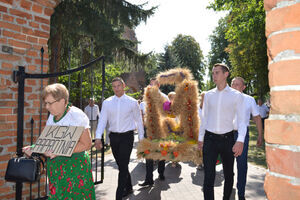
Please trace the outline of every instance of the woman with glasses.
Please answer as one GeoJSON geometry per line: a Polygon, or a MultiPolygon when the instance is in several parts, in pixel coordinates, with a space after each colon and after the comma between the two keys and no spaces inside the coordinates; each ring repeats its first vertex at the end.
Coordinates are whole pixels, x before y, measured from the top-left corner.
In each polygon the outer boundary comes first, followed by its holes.
{"type": "MultiPolygon", "coordinates": [[[[46,125],[65,126],[81,126],[85,127],[75,148],[71,157],[57,156],[50,151],[43,154],[50,159],[47,159],[47,171],[49,182],[49,199],[63,199],[67,198],[74,199],[95,199],[95,192],[92,174],[91,171],[90,157],[86,151],[90,149],[92,145],[89,128],[89,119],[83,111],[76,107],[72,106],[69,102],[69,93],[65,86],[59,83],[55,83],[45,87],[42,93],[42,97],[45,107],[50,113],[46,125]]],[[[23,150],[27,156],[31,156],[32,152],[30,147],[24,147],[23,150]]]]}

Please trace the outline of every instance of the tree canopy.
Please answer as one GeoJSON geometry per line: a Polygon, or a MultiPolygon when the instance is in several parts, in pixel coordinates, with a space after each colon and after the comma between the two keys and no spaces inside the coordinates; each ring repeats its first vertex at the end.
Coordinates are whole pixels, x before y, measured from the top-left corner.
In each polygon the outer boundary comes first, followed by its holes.
{"type": "MultiPolygon", "coordinates": [[[[262,97],[267,94],[269,90],[268,81],[268,65],[267,50],[265,32],[265,13],[263,0],[215,0],[209,7],[217,11],[224,10],[228,10],[229,12],[228,16],[224,19],[226,22],[225,34],[225,38],[228,42],[228,47],[226,50],[229,56],[229,60],[232,67],[232,76],[240,76],[244,78],[247,84],[248,89],[248,93],[262,97]]],[[[215,54],[212,51],[211,54],[215,54]]]]}

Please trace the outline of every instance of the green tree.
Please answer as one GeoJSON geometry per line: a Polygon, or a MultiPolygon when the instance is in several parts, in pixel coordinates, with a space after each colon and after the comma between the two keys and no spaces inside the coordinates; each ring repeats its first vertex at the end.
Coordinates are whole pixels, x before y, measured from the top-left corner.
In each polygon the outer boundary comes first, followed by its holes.
{"type": "Polygon", "coordinates": [[[246,80],[248,91],[252,95],[256,94],[261,97],[267,94],[269,90],[268,81],[268,65],[267,50],[265,32],[265,13],[263,0],[215,0],[209,7],[217,11],[224,10],[228,10],[229,12],[225,37],[229,42],[228,48],[229,58],[232,68],[232,76],[241,76],[246,80]]]}
{"type": "Polygon", "coordinates": [[[229,54],[227,50],[229,43],[225,36],[227,29],[227,18],[225,17],[226,18],[222,18],[218,21],[218,25],[213,32],[212,35],[209,36],[209,40],[211,45],[211,49],[208,54],[208,63],[209,75],[210,79],[208,81],[206,90],[208,90],[214,87],[214,84],[212,80],[212,74],[211,72],[214,65],[214,64],[219,63],[223,63],[227,65],[230,69],[232,68],[229,59],[229,54]]]}
{"type": "Polygon", "coordinates": [[[173,54],[175,55],[176,59],[179,64],[180,67],[186,67],[191,70],[192,73],[194,77],[198,82],[199,88],[203,88],[203,77],[205,74],[205,65],[203,59],[203,55],[200,46],[195,39],[191,36],[179,34],[173,41],[171,46],[173,54]]]}

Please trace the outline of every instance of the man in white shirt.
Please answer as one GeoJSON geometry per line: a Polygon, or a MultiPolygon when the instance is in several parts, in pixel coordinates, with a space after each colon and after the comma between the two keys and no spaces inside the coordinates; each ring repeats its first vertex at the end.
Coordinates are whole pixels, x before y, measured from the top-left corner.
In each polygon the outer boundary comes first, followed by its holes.
{"type": "Polygon", "coordinates": [[[139,140],[144,139],[144,132],[142,118],[138,103],[138,101],[126,95],[124,90],[125,88],[125,82],[120,78],[118,77],[113,79],[112,83],[112,87],[115,95],[110,97],[103,102],[101,111],[101,115],[96,132],[95,146],[98,150],[102,148],[101,138],[105,128],[108,122],[109,126],[108,129],[110,133],[109,135],[112,152],[117,164],[119,169],[118,184],[116,195],[116,200],[120,200],[133,192],[130,173],[129,174],[128,166],[133,146],[134,138],[134,130],[137,128],[139,136],[139,140]]]}
{"type": "Polygon", "coordinates": [[[90,121],[90,123],[92,138],[96,137],[95,136],[95,132],[97,127],[97,121],[99,118],[99,109],[98,105],[94,104],[94,98],[90,98],[89,100],[89,104],[85,107],[84,111],[85,113],[88,117],[90,121]]]}
{"type": "Polygon", "coordinates": [[[268,116],[269,112],[269,108],[264,104],[263,105],[263,101],[260,99],[258,99],[258,108],[262,121],[262,126],[264,130],[264,122],[265,120],[268,116]]]}
{"type": "Polygon", "coordinates": [[[233,174],[234,157],[241,156],[243,149],[243,144],[247,129],[243,119],[244,118],[242,105],[243,101],[243,97],[241,93],[231,88],[227,84],[227,78],[229,75],[229,68],[224,64],[215,64],[212,71],[213,80],[217,87],[205,93],[205,95],[202,113],[202,121],[199,132],[198,142],[199,150],[203,149],[204,177],[203,191],[205,200],[214,200],[214,190],[215,168],[218,155],[221,156],[225,181],[223,195],[223,200],[229,200],[233,186],[233,180],[234,172],[233,174]],[[239,135],[236,142],[234,141],[233,126],[233,120],[236,114],[237,116],[237,122],[239,135]]]}
{"type": "MultiPolygon", "coordinates": [[[[139,184],[139,186],[145,187],[146,186],[151,186],[154,184],[153,177],[153,169],[154,161],[151,159],[146,159],[146,175],[145,180],[144,182],[139,184]]],[[[159,179],[161,180],[165,180],[164,172],[165,170],[165,160],[159,160],[158,163],[158,167],[159,179]]],[[[159,82],[155,79],[157,78],[151,78],[150,83],[151,86],[160,88],[160,86],[159,82]]],[[[159,91],[160,93],[165,99],[167,101],[169,100],[168,96],[160,91],[159,91]]],[[[145,105],[142,111],[143,113],[144,115],[145,113],[145,105]]],[[[145,132],[145,137],[147,137],[147,135],[145,132]]]]}
{"type": "MultiPolygon", "coordinates": [[[[244,142],[243,152],[241,156],[236,157],[238,175],[237,178],[237,185],[239,200],[245,200],[245,189],[247,177],[247,159],[248,155],[249,133],[249,125],[250,117],[252,114],[252,118],[256,125],[258,132],[257,142],[257,146],[261,146],[262,144],[262,123],[260,115],[254,98],[250,96],[243,93],[243,91],[246,87],[244,81],[244,79],[240,77],[236,77],[232,80],[231,85],[231,87],[237,90],[242,93],[244,98],[243,105],[245,117],[244,117],[246,125],[248,126],[246,136],[244,142]]],[[[238,135],[238,131],[235,131],[234,136],[235,140],[237,140],[238,135]]],[[[237,129],[236,118],[234,121],[234,129],[237,130],[237,129]]]]}

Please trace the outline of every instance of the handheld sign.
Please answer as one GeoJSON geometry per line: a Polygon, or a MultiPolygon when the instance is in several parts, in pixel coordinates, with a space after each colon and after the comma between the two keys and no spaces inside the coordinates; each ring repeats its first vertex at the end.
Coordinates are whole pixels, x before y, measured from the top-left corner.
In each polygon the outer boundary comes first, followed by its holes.
{"type": "Polygon", "coordinates": [[[32,151],[36,153],[44,153],[50,150],[52,150],[55,155],[64,156],[68,156],[69,158],[72,154],[81,135],[84,130],[84,127],[72,126],[46,126],[37,140],[35,145],[32,151]]]}

